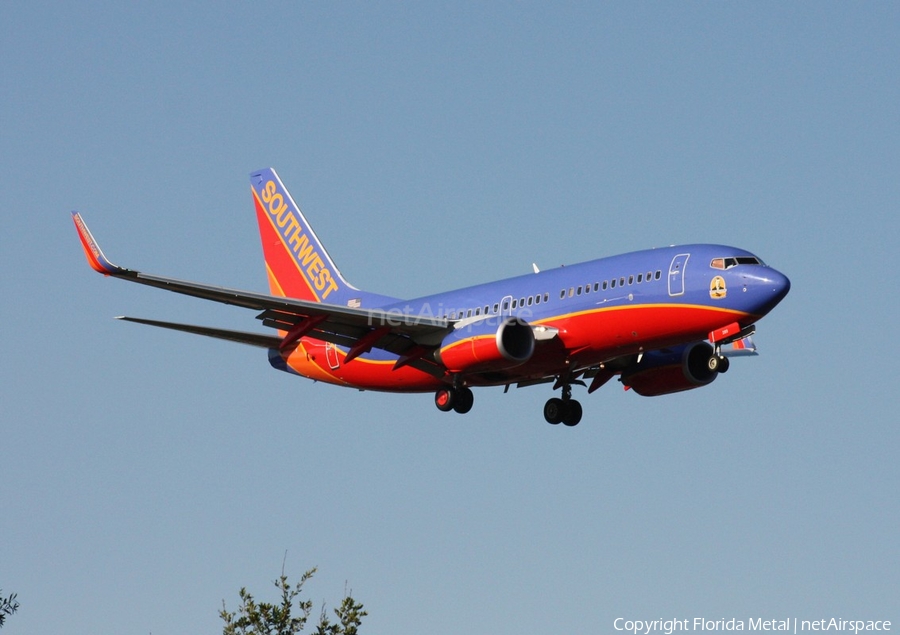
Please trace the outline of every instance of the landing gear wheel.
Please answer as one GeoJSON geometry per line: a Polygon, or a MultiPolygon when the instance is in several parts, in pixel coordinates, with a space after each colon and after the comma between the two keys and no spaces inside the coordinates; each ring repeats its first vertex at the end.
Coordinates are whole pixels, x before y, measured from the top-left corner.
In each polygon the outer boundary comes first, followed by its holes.
{"type": "Polygon", "coordinates": [[[547,401],[544,407],[544,416],[546,421],[552,425],[556,425],[563,421],[563,418],[566,411],[566,403],[561,399],[553,397],[547,401]]]}
{"type": "Polygon", "coordinates": [[[718,370],[719,373],[723,373],[727,372],[730,366],[730,360],[726,357],[722,357],[720,360],[718,370]]]}
{"type": "Polygon", "coordinates": [[[583,412],[581,404],[576,400],[570,400],[565,402],[564,401],[565,411],[562,420],[563,424],[570,427],[576,426],[581,420],[583,412]]]}
{"type": "Polygon", "coordinates": [[[467,387],[462,387],[457,389],[451,408],[460,414],[464,414],[470,411],[474,402],[474,396],[471,390],[467,387]]]}
{"type": "Polygon", "coordinates": [[[435,392],[435,404],[438,409],[443,412],[448,412],[454,408],[455,396],[455,391],[450,388],[441,388],[435,392]]]}
{"type": "Polygon", "coordinates": [[[463,386],[458,388],[442,388],[437,390],[435,394],[435,404],[438,409],[444,412],[448,412],[453,410],[460,414],[464,414],[470,411],[474,402],[474,396],[472,392],[469,388],[463,386]]]}
{"type": "Polygon", "coordinates": [[[719,368],[720,364],[720,358],[716,355],[712,355],[708,360],[708,367],[709,371],[713,372],[717,372],[719,368]]]}

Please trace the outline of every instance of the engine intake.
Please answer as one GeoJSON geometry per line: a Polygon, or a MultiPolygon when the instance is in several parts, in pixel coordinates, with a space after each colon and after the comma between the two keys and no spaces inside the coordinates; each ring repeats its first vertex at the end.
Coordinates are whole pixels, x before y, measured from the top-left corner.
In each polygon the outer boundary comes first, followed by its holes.
{"type": "Polygon", "coordinates": [[[502,318],[498,326],[496,320],[498,316],[489,316],[484,320],[461,327],[446,336],[436,354],[437,359],[452,372],[499,370],[515,367],[527,362],[534,353],[535,339],[531,326],[523,320],[513,317],[502,318]]]}
{"type": "Polygon", "coordinates": [[[683,346],[646,353],[638,364],[633,366],[623,373],[621,380],[623,384],[643,396],[658,396],[693,389],[710,384],[717,377],[718,371],[709,369],[709,361],[714,352],[712,346],[703,341],[683,346]]]}

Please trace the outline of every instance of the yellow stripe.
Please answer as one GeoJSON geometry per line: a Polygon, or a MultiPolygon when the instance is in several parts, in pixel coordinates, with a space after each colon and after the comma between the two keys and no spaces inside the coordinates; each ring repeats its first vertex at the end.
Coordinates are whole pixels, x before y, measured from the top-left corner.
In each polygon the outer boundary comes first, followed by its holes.
{"type": "Polygon", "coordinates": [[[745,312],[724,308],[712,307],[704,305],[678,304],[657,303],[655,304],[645,304],[592,309],[547,317],[529,324],[534,324],[543,325],[554,321],[587,315],[616,311],[633,310],[651,308],[659,309],[665,308],[693,309],[697,310],[712,311],[739,316],[750,315],[745,312]]]}
{"type": "Polygon", "coordinates": [[[277,278],[268,263],[269,262],[265,262],[268,277],[270,281],[270,285],[274,285],[276,287],[275,292],[282,297],[287,297],[277,278]]]}

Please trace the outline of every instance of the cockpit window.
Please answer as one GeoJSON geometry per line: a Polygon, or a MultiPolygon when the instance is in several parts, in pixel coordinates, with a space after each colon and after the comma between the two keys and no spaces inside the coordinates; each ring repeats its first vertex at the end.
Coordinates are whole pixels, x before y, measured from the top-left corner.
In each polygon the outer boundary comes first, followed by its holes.
{"type": "Polygon", "coordinates": [[[711,268],[725,270],[740,265],[761,265],[762,263],[757,257],[745,256],[740,257],[716,258],[710,262],[711,268]]]}

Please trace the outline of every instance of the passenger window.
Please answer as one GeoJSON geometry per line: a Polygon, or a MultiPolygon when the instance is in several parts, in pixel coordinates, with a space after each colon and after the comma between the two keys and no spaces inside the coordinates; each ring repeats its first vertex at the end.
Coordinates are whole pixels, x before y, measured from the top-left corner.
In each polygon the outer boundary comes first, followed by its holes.
{"type": "Polygon", "coordinates": [[[628,280],[628,284],[631,285],[634,283],[634,277],[635,276],[631,275],[628,280]]]}
{"type": "Polygon", "coordinates": [[[657,270],[655,274],[655,279],[658,280],[661,278],[661,270],[657,270]]]}
{"type": "Polygon", "coordinates": [[[513,310],[517,308],[517,300],[513,299],[512,302],[512,307],[511,307],[513,310]]]}
{"type": "Polygon", "coordinates": [[[519,299],[519,306],[520,308],[525,306],[525,299],[524,297],[519,299]]]}
{"type": "Polygon", "coordinates": [[[625,278],[623,277],[622,276],[619,280],[619,286],[625,286],[625,278]]]}
{"type": "Polygon", "coordinates": [[[499,309],[499,304],[494,304],[493,307],[493,311],[494,313],[498,313],[499,309]]]}
{"type": "Polygon", "coordinates": [[[549,302],[549,293],[546,293],[545,292],[543,301],[546,303],[547,302],[549,302]]]}
{"type": "Polygon", "coordinates": [[[473,310],[469,309],[466,314],[466,317],[472,317],[472,311],[473,310]]]}
{"type": "Polygon", "coordinates": [[[610,284],[611,288],[615,288],[616,286],[616,279],[612,279],[610,284]]]}
{"type": "Polygon", "coordinates": [[[574,296],[574,287],[570,287],[569,290],[568,295],[570,298],[574,296]]]}
{"type": "Polygon", "coordinates": [[[608,282],[607,281],[603,281],[602,285],[602,289],[605,290],[607,290],[608,286],[608,282]]]}
{"type": "Polygon", "coordinates": [[[507,311],[509,308],[509,301],[505,300],[504,302],[503,300],[503,311],[507,311]]]}
{"type": "Polygon", "coordinates": [[[643,278],[643,274],[638,274],[637,280],[638,284],[642,283],[643,278]]]}
{"type": "Polygon", "coordinates": [[[527,299],[527,306],[531,306],[533,303],[533,297],[529,296],[527,299]]]}
{"type": "Polygon", "coordinates": [[[594,292],[595,292],[599,291],[600,287],[600,283],[599,282],[595,282],[593,288],[594,292]]]}

